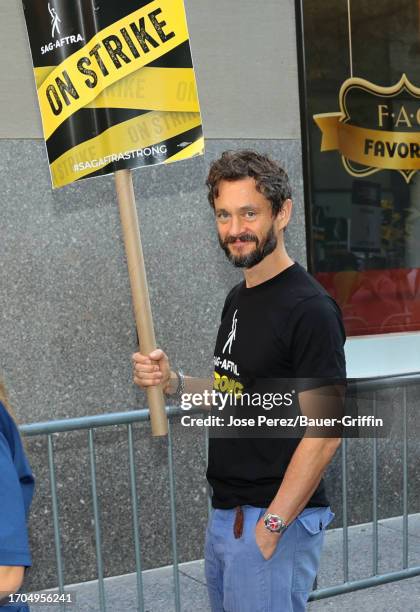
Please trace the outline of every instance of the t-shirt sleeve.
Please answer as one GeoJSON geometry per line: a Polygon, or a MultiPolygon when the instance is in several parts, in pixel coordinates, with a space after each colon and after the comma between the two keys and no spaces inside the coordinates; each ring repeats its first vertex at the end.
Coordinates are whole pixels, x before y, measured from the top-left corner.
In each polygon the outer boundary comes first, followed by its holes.
{"type": "Polygon", "coordinates": [[[22,490],[12,457],[9,445],[4,435],[0,431],[0,565],[9,566],[31,566],[31,561],[25,512],[25,505],[22,490]]]}
{"type": "Polygon", "coordinates": [[[292,367],[300,390],[319,387],[330,384],[345,383],[346,375],[346,369],[344,349],[345,337],[345,332],[340,310],[332,298],[325,295],[319,295],[307,299],[297,306],[292,316],[289,326],[292,367]]]}

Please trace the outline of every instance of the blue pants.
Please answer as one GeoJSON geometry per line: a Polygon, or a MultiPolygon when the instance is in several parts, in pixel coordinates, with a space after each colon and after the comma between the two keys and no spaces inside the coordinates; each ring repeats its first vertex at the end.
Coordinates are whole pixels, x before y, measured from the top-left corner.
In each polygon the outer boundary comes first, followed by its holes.
{"type": "Polygon", "coordinates": [[[282,535],[273,556],[268,560],[264,558],[255,540],[255,525],[264,513],[266,509],[243,505],[244,521],[243,532],[241,538],[235,539],[233,532],[235,510],[213,510],[207,529],[205,551],[205,571],[212,612],[303,612],[317,572],[326,527],[335,516],[329,508],[307,508],[293,521],[282,535]]]}

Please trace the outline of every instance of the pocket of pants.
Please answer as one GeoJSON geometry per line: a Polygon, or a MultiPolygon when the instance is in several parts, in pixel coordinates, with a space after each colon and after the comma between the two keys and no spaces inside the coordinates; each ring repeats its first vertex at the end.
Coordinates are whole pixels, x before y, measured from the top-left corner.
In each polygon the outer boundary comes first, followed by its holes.
{"type": "Polygon", "coordinates": [[[304,528],[309,535],[314,535],[326,529],[336,515],[327,507],[323,508],[317,507],[315,508],[309,508],[303,511],[296,519],[304,528]]]}
{"type": "Polygon", "coordinates": [[[297,537],[294,560],[293,577],[293,590],[308,593],[311,591],[318,570],[325,530],[335,516],[329,507],[306,508],[296,519],[297,527],[296,537],[297,537]]]}

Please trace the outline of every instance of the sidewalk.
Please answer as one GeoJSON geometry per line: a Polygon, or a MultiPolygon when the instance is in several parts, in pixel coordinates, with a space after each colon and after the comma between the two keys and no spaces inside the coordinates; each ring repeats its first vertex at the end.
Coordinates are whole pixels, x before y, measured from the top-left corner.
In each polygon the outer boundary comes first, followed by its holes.
{"type": "MultiPolygon", "coordinates": [[[[417,577],[313,602],[308,605],[308,612],[332,611],[352,612],[356,609],[360,612],[420,612],[420,576],[417,577]]],[[[168,566],[143,572],[145,612],[171,612],[175,610],[173,590],[173,566],[168,566]]],[[[204,575],[203,560],[180,564],[181,608],[183,612],[209,612],[204,575]]],[[[402,569],[403,548],[402,543],[402,517],[380,520],[378,529],[379,573],[395,571],[402,569]]],[[[349,579],[354,580],[372,575],[372,523],[349,527],[349,579]]],[[[327,530],[325,546],[318,578],[318,589],[343,582],[342,529],[327,530]]],[[[107,612],[137,611],[136,594],[136,574],[105,579],[106,606],[107,612]]],[[[66,612],[95,612],[99,610],[97,581],[70,586],[69,590],[76,592],[76,605],[66,606],[66,612]]],[[[420,514],[409,516],[409,566],[420,565],[420,514]]],[[[58,607],[44,606],[42,612],[57,612],[58,607]]]]}

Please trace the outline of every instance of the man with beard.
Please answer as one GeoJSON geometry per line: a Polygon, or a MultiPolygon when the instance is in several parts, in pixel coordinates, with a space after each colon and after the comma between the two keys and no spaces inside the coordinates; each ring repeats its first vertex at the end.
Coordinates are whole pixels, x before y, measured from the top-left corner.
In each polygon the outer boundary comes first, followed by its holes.
{"type": "MultiPolygon", "coordinates": [[[[209,202],[214,209],[219,242],[230,262],[244,270],[244,281],[232,289],[226,298],[214,354],[215,367],[213,388],[233,395],[246,393],[256,381],[278,379],[293,380],[298,394],[300,411],[304,414],[322,414],[329,401],[341,403],[342,384],[345,379],[344,331],[338,306],[319,284],[286,253],[284,232],[289,222],[292,208],[291,191],[287,175],[275,161],[252,151],[228,152],[212,163],[207,180],[209,202]]],[[[205,553],[206,576],[212,612],[303,612],[316,575],[325,529],[333,517],[325,492],[322,476],[341,442],[337,434],[313,438],[307,431],[303,437],[210,437],[207,477],[212,489],[213,510],[207,530],[205,553]]],[[[170,369],[168,357],[158,348],[147,356],[136,353],[134,357],[134,382],[143,388],[159,383],[168,394],[196,391],[194,380],[170,369]]]]}

